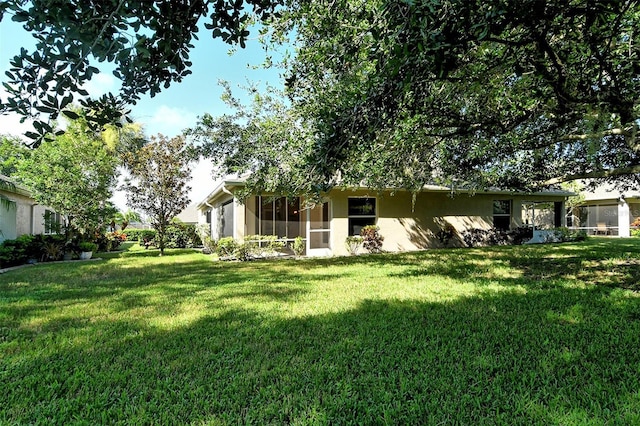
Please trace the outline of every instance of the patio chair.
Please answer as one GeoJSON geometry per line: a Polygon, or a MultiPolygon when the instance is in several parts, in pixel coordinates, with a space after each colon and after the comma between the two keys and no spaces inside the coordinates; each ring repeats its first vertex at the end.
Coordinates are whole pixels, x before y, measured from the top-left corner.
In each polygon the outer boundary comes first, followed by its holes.
{"type": "Polygon", "coordinates": [[[606,224],[601,222],[597,224],[596,235],[609,235],[609,230],[606,224]]]}

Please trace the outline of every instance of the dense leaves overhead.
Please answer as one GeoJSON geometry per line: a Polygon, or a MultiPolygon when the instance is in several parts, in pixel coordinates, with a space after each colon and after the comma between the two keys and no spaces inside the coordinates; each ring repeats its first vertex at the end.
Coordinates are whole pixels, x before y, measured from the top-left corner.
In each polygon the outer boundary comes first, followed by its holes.
{"type": "Polygon", "coordinates": [[[342,0],[327,2],[306,2],[291,11],[287,22],[296,22],[297,57],[289,64],[288,84],[291,98],[317,128],[318,144],[316,162],[324,168],[323,179],[383,186],[417,187],[432,181],[453,185],[479,186],[496,185],[523,188],[574,178],[627,175],[632,183],[640,169],[640,143],[638,136],[640,69],[638,34],[640,9],[636,1],[556,1],[522,0],[360,1],[342,0]]]}
{"type": "Polygon", "coordinates": [[[178,82],[191,73],[189,56],[193,39],[197,37],[198,23],[201,18],[207,18],[206,27],[211,30],[214,37],[220,37],[225,41],[243,45],[249,34],[246,28],[252,12],[259,18],[265,18],[272,13],[277,0],[215,1],[191,0],[145,1],[101,0],[92,1],[80,0],[0,0],[0,21],[8,17],[22,24],[36,39],[36,46],[32,53],[23,48],[13,59],[4,87],[9,94],[7,101],[0,105],[0,112],[14,112],[26,117],[40,118],[29,136],[37,142],[53,129],[46,119],[53,119],[79,96],[88,96],[83,85],[99,72],[94,63],[106,61],[115,64],[114,75],[121,80],[122,86],[118,97],[108,95],[97,100],[83,99],[83,106],[97,111],[91,124],[97,127],[109,123],[119,123],[127,104],[135,103],[142,94],[154,95],[174,82],[178,82]]]}
{"type": "MultiPolygon", "coordinates": [[[[637,1],[449,0],[371,0],[125,1],[0,1],[0,13],[20,22],[38,38],[35,52],[22,51],[13,61],[6,88],[11,96],[2,108],[29,116],[40,114],[54,116],[83,92],[82,85],[96,72],[89,60],[112,61],[122,83],[121,96],[83,102],[94,111],[94,122],[103,125],[118,116],[126,103],[135,102],[142,93],[154,94],[189,74],[189,54],[199,19],[206,16],[206,27],[214,37],[243,45],[248,35],[246,28],[253,18],[265,23],[262,35],[276,43],[289,39],[296,53],[283,62],[291,111],[271,110],[278,120],[268,117],[268,110],[246,116],[208,118],[198,130],[199,135],[215,134],[207,151],[232,156],[227,171],[260,173],[255,185],[274,188],[327,188],[337,184],[416,189],[427,183],[472,187],[534,188],[576,178],[609,178],[624,186],[636,184],[640,167],[639,112],[640,74],[640,6],[637,1]],[[228,142],[219,137],[224,122],[237,126],[228,142]],[[275,121],[285,128],[274,132],[275,121]]],[[[51,130],[46,123],[39,123],[33,136],[37,138],[51,130]]]]}

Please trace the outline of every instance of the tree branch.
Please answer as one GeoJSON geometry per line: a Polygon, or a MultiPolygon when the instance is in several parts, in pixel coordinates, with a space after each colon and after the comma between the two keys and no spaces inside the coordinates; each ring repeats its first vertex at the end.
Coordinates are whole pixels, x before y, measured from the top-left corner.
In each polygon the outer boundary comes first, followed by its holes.
{"type": "Polygon", "coordinates": [[[640,163],[626,167],[605,170],[601,170],[584,173],[580,173],[576,174],[553,178],[543,182],[538,186],[544,187],[557,184],[564,182],[582,179],[605,178],[636,174],[640,174],[640,163]]]}

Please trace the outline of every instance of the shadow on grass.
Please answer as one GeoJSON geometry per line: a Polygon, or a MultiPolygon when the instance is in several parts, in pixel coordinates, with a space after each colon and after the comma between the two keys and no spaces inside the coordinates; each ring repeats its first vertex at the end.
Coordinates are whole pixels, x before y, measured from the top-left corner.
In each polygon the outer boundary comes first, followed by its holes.
{"type": "Polygon", "coordinates": [[[351,310],[302,318],[265,318],[248,310],[226,309],[175,330],[162,330],[145,325],[143,321],[100,321],[58,324],[53,330],[72,326],[80,335],[72,342],[43,329],[30,348],[15,344],[14,351],[4,351],[3,382],[12,384],[0,397],[0,420],[27,424],[50,418],[65,424],[80,420],[90,423],[158,423],[191,424],[204,422],[274,424],[346,423],[377,424],[387,422],[399,424],[557,424],[602,423],[637,424],[640,420],[639,327],[637,298],[613,304],[596,291],[557,289],[533,294],[504,293],[499,295],[464,298],[451,303],[432,303],[368,300],[351,310]],[[52,341],[59,343],[55,351],[45,350],[52,341]]]}
{"type": "Polygon", "coordinates": [[[441,424],[640,424],[640,298],[629,292],[612,292],[610,288],[629,284],[620,267],[635,275],[639,244],[635,241],[614,243],[596,240],[584,244],[469,250],[441,250],[393,255],[277,262],[224,263],[187,253],[157,263],[113,262],[34,268],[0,281],[0,376],[6,390],[0,393],[0,423],[112,423],[197,424],[201,423],[308,424],[441,424]],[[484,292],[434,304],[423,300],[365,299],[348,309],[301,316],[279,315],[278,306],[292,306],[320,284],[378,270],[379,280],[427,277],[441,275],[480,285],[493,281],[506,287],[502,292],[484,292]],[[106,308],[111,314],[83,316],[77,310],[91,304],[106,308]],[[191,319],[189,306],[193,303],[207,306],[191,319]],[[273,303],[272,309],[259,311],[254,301],[273,303]],[[590,285],[556,285],[553,281],[562,280],[590,285]],[[162,326],[151,320],[160,315],[166,321],[162,326]],[[48,310],[58,313],[42,322],[48,310]]]}

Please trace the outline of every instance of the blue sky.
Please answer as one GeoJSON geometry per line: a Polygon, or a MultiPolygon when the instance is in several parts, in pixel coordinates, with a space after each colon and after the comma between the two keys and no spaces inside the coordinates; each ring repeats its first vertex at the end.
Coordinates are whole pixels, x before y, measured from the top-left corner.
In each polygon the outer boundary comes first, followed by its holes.
{"type": "MultiPolygon", "coordinates": [[[[195,125],[197,117],[207,113],[217,115],[225,113],[225,104],[219,99],[223,91],[217,82],[222,79],[230,82],[235,94],[242,99],[242,90],[237,87],[250,82],[268,84],[277,87],[282,87],[278,69],[254,69],[265,59],[265,52],[256,38],[258,33],[253,34],[245,49],[238,48],[233,55],[229,55],[230,46],[218,39],[214,40],[206,30],[201,30],[190,57],[193,63],[192,74],[188,76],[180,83],[176,83],[153,98],[144,95],[137,105],[131,106],[132,117],[135,121],[143,124],[147,135],[163,134],[170,137],[180,134],[183,129],[195,125]]],[[[9,61],[23,47],[30,48],[34,44],[31,36],[18,24],[11,21],[9,16],[5,16],[0,25],[0,72],[2,81],[6,81],[5,73],[9,68],[9,61]]],[[[202,162],[195,167],[191,184],[192,190],[191,195],[192,201],[199,202],[208,194],[213,187],[210,162],[202,162]]],[[[92,96],[98,96],[106,92],[117,90],[119,83],[109,72],[102,72],[93,79],[87,88],[92,96]]],[[[18,135],[25,131],[25,126],[19,124],[19,118],[14,116],[0,116],[0,134],[11,134],[18,135]]],[[[114,200],[120,208],[124,208],[124,196],[118,193],[114,200]]]]}

